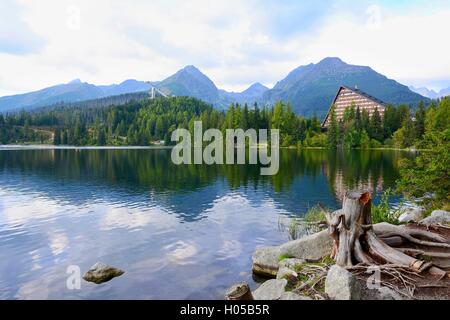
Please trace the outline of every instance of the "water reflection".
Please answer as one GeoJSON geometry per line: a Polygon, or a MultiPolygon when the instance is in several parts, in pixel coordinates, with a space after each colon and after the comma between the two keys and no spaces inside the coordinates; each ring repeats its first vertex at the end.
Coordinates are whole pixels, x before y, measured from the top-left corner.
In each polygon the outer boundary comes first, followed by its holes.
{"type": "Polygon", "coordinates": [[[398,174],[397,161],[406,154],[388,151],[330,152],[323,150],[282,150],[280,161],[280,172],[275,176],[260,176],[260,167],[253,165],[191,166],[174,166],[170,160],[170,150],[16,150],[0,152],[0,298],[181,298],[220,298],[228,284],[241,280],[252,281],[250,272],[251,254],[256,246],[276,244],[286,240],[287,235],[279,232],[277,226],[280,216],[289,217],[298,216],[318,202],[335,209],[338,205],[345,189],[364,187],[380,192],[393,184],[398,174]],[[76,264],[84,270],[97,261],[111,263],[126,270],[126,275],[102,286],[84,283],[81,291],[68,291],[65,286],[67,265],[76,264]]]}

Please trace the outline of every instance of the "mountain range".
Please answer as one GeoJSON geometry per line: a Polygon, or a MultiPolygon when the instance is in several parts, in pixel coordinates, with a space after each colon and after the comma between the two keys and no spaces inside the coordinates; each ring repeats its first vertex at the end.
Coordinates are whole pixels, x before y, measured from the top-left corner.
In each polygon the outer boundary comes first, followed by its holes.
{"type": "Polygon", "coordinates": [[[421,87],[417,88],[413,86],[409,86],[410,90],[430,99],[436,99],[444,97],[450,95],[450,87],[442,89],[438,92],[434,91],[436,90],[429,89],[425,87],[421,87]]]}
{"type": "Polygon", "coordinates": [[[294,111],[298,114],[323,116],[327,111],[339,86],[343,85],[351,87],[355,87],[387,103],[398,104],[403,103],[413,105],[428,98],[414,92],[408,87],[388,78],[366,66],[359,66],[347,64],[338,58],[326,58],[318,63],[297,67],[271,89],[259,83],[255,83],[243,92],[229,92],[217,88],[213,81],[194,66],[186,66],[173,75],[161,81],[151,82],[147,81],[127,80],[119,84],[97,86],[76,79],[66,84],[62,84],[50,87],[37,91],[23,94],[0,97],[0,112],[28,109],[60,103],[70,103],[103,98],[117,95],[147,91],[154,87],[167,95],[196,97],[214,105],[218,108],[225,108],[232,103],[265,104],[272,104],[279,100],[291,103],[294,111]]]}

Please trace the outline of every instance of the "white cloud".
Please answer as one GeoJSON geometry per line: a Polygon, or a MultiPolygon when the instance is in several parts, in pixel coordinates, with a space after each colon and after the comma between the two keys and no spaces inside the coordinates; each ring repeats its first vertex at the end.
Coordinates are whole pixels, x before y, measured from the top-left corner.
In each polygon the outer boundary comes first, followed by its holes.
{"type": "Polygon", "coordinates": [[[60,1],[44,0],[40,1],[20,0],[20,24],[26,23],[31,32],[43,39],[43,47],[26,55],[16,55],[9,52],[0,52],[0,95],[24,92],[77,78],[93,83],[110,83],[132,78],[143,80],[160,80],[188,64],[198,65],[220,88],[240,90],[257,81],[271,85],[299,65],[318,61],[327,56],[339,56],[348,63],[368,65],[392,78],[408,83],[425,84],[438,80],[450,80],[450,61],[447,54],[450,45],[444,40],[446,31],[450,29],[450,7],[441,6],[439,10],[425,10],[415,7],[407,7],[397,10],[381,5],[351,6],[341,4],[346,0],[336,0],[332,6],[322,5],[317,11],[310,5],[294,1],[278,4],[266,4],[256,0],[246,2],[231,0],[224,2],[200,0],[192,1],[110,1],[66,0],[60,1]]]}

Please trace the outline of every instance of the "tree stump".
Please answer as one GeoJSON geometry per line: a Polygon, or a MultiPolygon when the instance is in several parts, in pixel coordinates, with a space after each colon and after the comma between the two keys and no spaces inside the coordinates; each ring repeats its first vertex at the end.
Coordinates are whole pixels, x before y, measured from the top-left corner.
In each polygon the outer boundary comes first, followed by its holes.
{"type": "Polygon", "coordinates": [[[248,284],[244,282],[240,283],[238,283],[234,285],[227,291],[226,295],[226,299],[229,300],[254,300],[252,293],[248,284]]]}
{"type": "Polygon", "coordinates": [[[448,244],[446,239],[433,233],[421,230],[410,230],[407,228],[386,224],[381,226],[377,235],[375,232],[372,224],[371,209],[371,194],[367,191],[352,191],[346,193],[343,202],[343,209],[330,213],[326,213],[328,228],[330,234],[334,240],[334,245],[331,257],[335,260],[337,265],[344,267],[351,267],[357,264],[363,264],[370,265],[387,263],[409,268],[419,273],[426,271],[442,277],[448,275],[446,272],[436,267],[430,262],[423,261],[406,254],[407,251],[397,250],[386,243],[398,243],[409,242],[419,244],[426,246],[437,246],[441,248],[450,248],[450,244],[448,244]],[[434,241],[426,241],[421,239],[425,238],[434,241]],[[420,238],[413,237],[420,236],[420,238]]]}

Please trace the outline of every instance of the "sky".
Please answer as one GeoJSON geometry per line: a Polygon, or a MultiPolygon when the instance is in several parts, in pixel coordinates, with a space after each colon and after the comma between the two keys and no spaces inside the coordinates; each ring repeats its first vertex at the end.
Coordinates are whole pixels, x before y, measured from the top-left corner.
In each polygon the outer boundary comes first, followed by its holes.
{"type": "Polygon", "coordinates": [[[224,1],[194,0],[39,0],[0,0],[0,96],[26,92],[77,79],[96,84],[119,83],[129,78],[150,81],[161,80],[187,65],[195,65],[215,82],[218,87],[232,91],[241,91],[256,81],[271,87],[298,66],[317,62],[328,56],[339,57],[347,63],[370,66],[375,70],[406,85],[423,86],[434,89],[450,87],[450,42],[447,38],[450,31],[450,0],[352,1],[348,0],[312,1],[290,0],[230,0],[224,1]]]}

